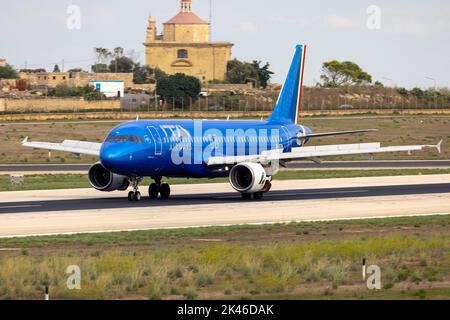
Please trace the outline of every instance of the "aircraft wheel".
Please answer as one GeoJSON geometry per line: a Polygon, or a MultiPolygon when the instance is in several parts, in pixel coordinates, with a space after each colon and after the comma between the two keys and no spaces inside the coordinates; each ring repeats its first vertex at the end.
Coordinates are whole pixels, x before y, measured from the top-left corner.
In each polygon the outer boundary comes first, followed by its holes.
{"type": "Polygon", "coordinates": [[[128,194],[128,201],[130,201],[130,202],[134,201],[134,198],[135,196],[133,191],[130,191],[128,194]]]}
{"type": "Polygon", "coordinates": [[[254,193],[253,196],[254,199],[257,200],[261,200],[263,197],[263,193],[261,192],[257,192],[259,193],[254,193]]]}
{"type": "Polygon", "coordinates": [[[251,198],[251,194],[247,193],[242,193],[241,196],[243,200],[250,200],[251,198]]]}
{"type": "Polygon", "coordinates": [[[152,199],[157,199],[158,197],[159,189],[156,183],[152,183],[149,187],[149,197],[152,199]]]}
{"type": "Polygon", "coordinates": [[[162,200],[163,199],[168,199],[170,197],[171,191],[169,184],[162,184],[160,188],[160,192],[162,200]]]}
{"type": "Polygon", "coordinates": [[[139,202],[141,199],[141,194],[138,190],[135,194],[134,192],[134,201],[139,202]]]}

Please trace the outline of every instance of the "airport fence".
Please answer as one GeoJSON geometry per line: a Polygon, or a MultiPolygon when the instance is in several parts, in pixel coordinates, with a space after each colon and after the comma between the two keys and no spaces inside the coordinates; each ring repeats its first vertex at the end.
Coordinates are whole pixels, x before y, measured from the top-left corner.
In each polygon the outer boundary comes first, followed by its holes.
{"type": "MultiPolygon", "coordinates": [[[[92,107],[86,109],[82,104],[64,108],[51,109],[39,108],[33,109],[28,101],[26,108],[15,108],[14,110],[0,109],[0,114],[44,114],[108,112],[114,113],[137,112],[166,112],[175,113],[200,112],[204,113],[225,112],[271,112],[276,104],[278,93],[268,93],[266,94],[244,95],[214,95],[195,99],[191,98],[161,97],[156,98],[150,97],[122,101],[119,107],[110,108],[108,104],[104,104],[99,108],[92,107]]],[[[400,111],[405,110],[437,110],[450,109],[450,97],[442,96],[431,98],[422,98],[413,96],[403,97],[396,95],[358,95],[354,94],[340,95],[316,95],[305,92],[302,103],[302,110],[306,112],[321,112],[344,111],[366,112],[384,110],[400,111]]]]}

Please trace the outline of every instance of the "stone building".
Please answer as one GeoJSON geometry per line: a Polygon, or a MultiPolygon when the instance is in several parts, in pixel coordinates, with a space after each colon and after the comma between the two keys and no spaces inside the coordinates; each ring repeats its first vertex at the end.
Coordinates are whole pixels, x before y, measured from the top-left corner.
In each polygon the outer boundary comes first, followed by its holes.
{"type": "Polygon", "coordinates": [[[26,80],[28,85],[32,86],[53,88],[60,84],[65,84],[77,87],[83,87],[88,85],[92,81],[124,81],[125,88],[133,88],[133,73],[99,73],[77,72],[19,72],[20,79],[26,80]]]}
{"type": "Polygon", "coordinates": [[[147,31],[147,36],[144,45],[146,48],[146,64],[153,68],[158,68],[169,74],[182,73],[199,78],[203,82],[208,82],[214,80],[223,81],[226,77],[227,63],[231,60],[232,48],[233,44],[229,42],[212,42],[210,39],[210,23],[204,20],[195,14],[192,9],[192,0],[181,0],[181,8],[179,13],[174,17],[163,24],[163,30],[162,34],[157,34],[156,20],[152,17],[149,18],[147,31]]]}

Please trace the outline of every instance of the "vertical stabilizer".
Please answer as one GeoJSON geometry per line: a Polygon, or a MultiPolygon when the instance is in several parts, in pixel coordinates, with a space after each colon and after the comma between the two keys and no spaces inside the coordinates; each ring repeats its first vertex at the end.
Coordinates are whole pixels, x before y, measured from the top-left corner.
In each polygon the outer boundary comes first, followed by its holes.
{"type": "Polygon", "coordinates": [[[269,122],[286,123],[293,123],[298,124],[300,120],[300,113],[302,97],[302,93],[304,69],[307,45],[297,45],[292,63],[285,82],[281,91],[276,105],[274,111],[269,119],[269,122]]]}

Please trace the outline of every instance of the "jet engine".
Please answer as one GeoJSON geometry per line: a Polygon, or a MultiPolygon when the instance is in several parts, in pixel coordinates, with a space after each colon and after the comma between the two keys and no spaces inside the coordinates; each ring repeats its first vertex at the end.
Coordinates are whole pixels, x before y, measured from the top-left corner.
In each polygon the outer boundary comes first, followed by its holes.
{"type": "Polygon", "coordinates": [[[232,168],[230,172],[229,178],[231,186],[238,192],[252,194],[252,193],[265,192],[269,191],[271,184],[272,176],[268,176],[263,166],[257,163],[240,163],[232,168]]]}
{"type": "Polygon", "coordinates": [[[118,190],[122,191],[127,190],[130,184],[128,177],[122,176],[111,172],[105,168],[103,166],[101,163],[96,163],[89,169],[88,176],[89,181],[92,187],[100,191],[109,192],[118,190]]]}

